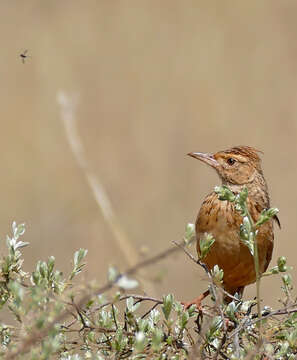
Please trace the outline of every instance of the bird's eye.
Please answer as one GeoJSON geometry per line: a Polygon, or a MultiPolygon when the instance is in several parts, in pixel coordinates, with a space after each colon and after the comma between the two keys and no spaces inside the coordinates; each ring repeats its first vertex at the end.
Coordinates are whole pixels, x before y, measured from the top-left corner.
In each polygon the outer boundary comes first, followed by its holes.
{"type": "Polygon", "coordinates": [[[234,158],[228,158],[227,161],[228,164],[232,166],[236,161],[234,158]]]}

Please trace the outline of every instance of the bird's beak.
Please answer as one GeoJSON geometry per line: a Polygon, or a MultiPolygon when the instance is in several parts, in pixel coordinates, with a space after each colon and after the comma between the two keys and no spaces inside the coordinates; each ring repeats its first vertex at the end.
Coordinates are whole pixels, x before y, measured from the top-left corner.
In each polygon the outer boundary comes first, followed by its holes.
{"type": "Polygon", "coordinates": [[[192,157],[202,161],[214,168],[216,169],[217,168],[219,164],[215,158],[214,158],[213,154],[207,153],[206,153],[193,152],[186,154],[192,157]]]}

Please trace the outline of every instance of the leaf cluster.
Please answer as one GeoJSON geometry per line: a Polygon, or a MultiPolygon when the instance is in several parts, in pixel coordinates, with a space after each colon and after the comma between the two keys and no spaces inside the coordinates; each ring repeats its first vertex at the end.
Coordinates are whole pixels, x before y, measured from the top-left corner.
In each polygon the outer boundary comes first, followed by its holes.
{"type": "MultiPolygon", "coordinates": [[[[80,249],[73,255],[73,268],[69,275],[64,275],[55,267],[55,259],[52,255],[45,261],[38,261],[32,275],[24,271],[21,249],[29,244],[20,240],[26,230],[24,224],[13,223],[11,236],[7,236],[7,253],[0,262],[0,309],[6,316],[9,311],[15,319],[7,322],[0,320],[0,357],[6,359],[59,359],[63,360],[102,359],[229,359],[233,360],[254,359],[295,359],[297,355],[297,299],[293,294],[292,277],[285,257],[280,257],[275,266],[261,275],[262,279],[267,276],[281,275],[280,288],[280,309],[274,310],[267,305],[262,307],[261,314],[254,311],[256,303],[255,299],[244,301],[236,295],[230,298],[232,302],[226,303],[221,300],[228,295],[222,291],[223,271],[216,266],[208,273],[212,296],[210,305],[205,305],[203,311],[199,311],[193,306],[187,309],[171,294],[165,295],[160,300],[144,295],[130,294],[131,290],[138,286],[138,282],[112,267],[108,270],[108,284],[112,284],[114,290],[107,294],[106,292],[93,293],[91,284],[82,284],[75,277],[83,271],[86,250],[80,249]],[[89,291],[90,295],[84,303],[80,302],[81,294],[89,291]]],[[[234,202],[243,217],[242,232],[242,241],[255,241],[250,234],[274,215],[275,211],[264,211],[257,223],[250,223],[247,205],[247,193],[235,195],[228,188],[216,189],[221,199],[234,202]]],[[[201,241],[201,255],[196,264],[201,264],[216,241],[209,233],[201,241]]],[[[194,227],[190,223],[186,228],[184,239],[185,248],[189,248],[194,234],[194,227]]]]}

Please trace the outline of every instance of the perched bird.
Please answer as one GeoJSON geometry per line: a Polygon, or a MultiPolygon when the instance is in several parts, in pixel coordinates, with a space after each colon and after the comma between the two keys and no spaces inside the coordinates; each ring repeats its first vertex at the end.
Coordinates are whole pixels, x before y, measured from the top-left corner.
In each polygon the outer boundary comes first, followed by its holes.
{"type": "MultiPolygon", "coordinates": [[[[240,213],[235,208],[234,203],[219,200],[217,193],[213,191],[204,200],[197,217],[196,224],[197,251],[200,255],[200,239],[207,233],[213,235],[215,241],[203,261],[210,271],[216,264],[224,271],[223,284],[224,289],[233,296],[236,292],[241,295],[245,286],[256,281],[256,277],[253,258],[247,246],[241,241],[239,233],[242,220],[240,213]]],[[[238,194],[246,186],[248,190],[247,202],[249,211],[254,221],[257,221],[262,210],[270,208],[270,202],[267,185],[261,167],[261,160],[256,149],[248,146],[237,146],[230,149],[212,154],[208,153],[189,153],[188,155],[205,163],[215,169],[221,180],[234,194],[238,194]]],[[[260,226],[256,238],[258,247],[260,272],[264,273],[267,268],[272,256],[274,238],[273,221],[271,220],[260,226]]],[[[195,303],[199,309],[201,305],[201,300],[208,295],[208,290],[193,301],[184,304],[186,308],[195,303]]],[[[275,218],[279,225],[279,219],[275,218]]]]}

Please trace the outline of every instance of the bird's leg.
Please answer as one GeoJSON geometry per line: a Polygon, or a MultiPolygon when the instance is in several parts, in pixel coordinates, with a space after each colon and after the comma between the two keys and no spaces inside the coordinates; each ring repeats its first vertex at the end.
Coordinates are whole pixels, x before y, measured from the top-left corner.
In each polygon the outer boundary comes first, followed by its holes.
{"type": "Polygon", "coordinates": [[[196,298],[189,302],[182,302],[182,305],[184,305],[184,308],[187,309],[192,305],[196,305],[197,309],[197,310],[201,311],[202,310],[202,306],[201,304],[202,300],[208,296],[210,292],[207,290],[196,298]]]}

